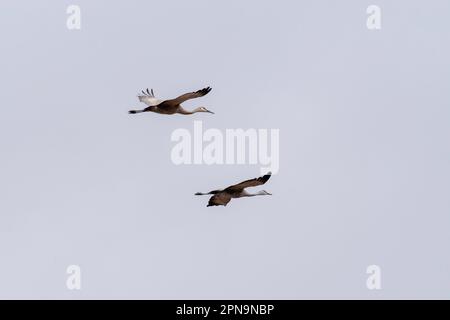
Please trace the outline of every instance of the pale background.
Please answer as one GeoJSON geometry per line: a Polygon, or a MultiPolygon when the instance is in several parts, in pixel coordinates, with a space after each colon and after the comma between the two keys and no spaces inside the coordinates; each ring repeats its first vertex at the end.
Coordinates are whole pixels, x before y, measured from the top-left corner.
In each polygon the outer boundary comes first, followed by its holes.
{"type": "Polygon", "coordinates": [[[450,125],[450,30],[450,1],[348,1],[199,1],[4,1],[0,4],[0,70],[1,91],[0,144],[0,298],[150,298],[236,298],[298,299],[303,298],[450,298],[450,125]],[[207,198],[193,197],[194,192],[218,188],[259,175],[259,166],[174,166],[170,160],[170,135],[175,128],[192,128],[194,119],[202,119],[206,128],[280,128],[280,172],[263,187],[274,196],[234,200],[228,207],[206,208],[207,198]],[[135,95],[145,87],[153,87],[159,96],[168,98],[209,85],[214,89],[208,96],[185,106],[205,105],[217,113],[191,116],[127,115],[128,108],[140,106],[135,95]],[[82,291],[69,291],[66,287],[66,267],[72,263],[82,266],[82,291]],[[366,287],[366,266],[373,264],[382,267],[382,291],[369,291],[366,287]],[[382,30],[372,32],[366,28],[366,8],[373,3],[382,8],[382,30]],[[81,5],[82,30],[70,32],[66,27],[66,7],[71,4],[81,5]]]}

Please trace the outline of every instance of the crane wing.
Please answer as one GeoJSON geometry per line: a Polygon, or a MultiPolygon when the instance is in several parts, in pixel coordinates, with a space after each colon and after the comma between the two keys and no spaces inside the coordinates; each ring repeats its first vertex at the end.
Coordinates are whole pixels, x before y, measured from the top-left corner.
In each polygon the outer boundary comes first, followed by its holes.
{"type": "Polygon", "coordinates": [[[231,195],[227,193],[222,192],[217,194],[216,194],[210,198],[207,206],[218,206],[222,205],[226,206],[230,201],[232,197],[231,196],[231,195]]]}
{"type": "Polygon", "coordinates": [[[239,192],[246,188],[251,187],[253,187],[265,184],[269,179],[271,176],[271,172],[270,172],[265,175],[261,177],[256,178],[247,180],[232,186],[227,187],[224,191],[232,193],[237,192],[239,192]]]}
{"type": "Polygon", "coordinates": [[[155,106],[161,103],[163,101],[161,100],[156,98],[154,95],[153,89],[152,88],[150,92],[148,88],[147,88],[145,92],[143,89],[142,94],[138,95],[139,101],[144,103],[148,106],[155,106]]]}
{"type": "Polygon", "coordinates": [[[188,100],[201,97],[207,94],[212,90],[210,87],[205,87],[207,88],[204,88],[195,92],[192,92],[184,94],[172,100],[170,100],[170,102],[176,105],[180,104],[188,100]]]}

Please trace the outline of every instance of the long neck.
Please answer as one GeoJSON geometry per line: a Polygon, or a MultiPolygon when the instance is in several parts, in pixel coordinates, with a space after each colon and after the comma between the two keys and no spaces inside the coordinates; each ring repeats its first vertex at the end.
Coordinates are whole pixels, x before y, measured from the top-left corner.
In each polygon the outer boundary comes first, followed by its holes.
{"type": "Polygon", "coordinates": [[[261,192],[251,193],[245,190],[244,190],[241,195],[243,197],[248,197],[259,196],[266,195],[266,194],[261,192]]]}
{"type": "Polygon", "coordinates": [[[186,115],[190,115],[195,113],[200,112],[200,108],[196,108],[191,111],[189,111],[185,109],[180,106],[178,109],[178,113],[186,115]]]}

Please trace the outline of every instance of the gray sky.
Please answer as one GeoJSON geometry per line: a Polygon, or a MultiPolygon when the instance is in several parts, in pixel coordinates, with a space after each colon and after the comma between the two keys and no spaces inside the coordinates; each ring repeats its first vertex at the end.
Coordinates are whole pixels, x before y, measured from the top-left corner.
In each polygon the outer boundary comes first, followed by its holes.
{"type": "Polygon", "coordinates": [[[0,5],[0,70],[2,113],[0,120],[0,194],[0,298],[271,298],[450,298],[450,234],[449,99],[450,75],[450,1],[419,1],[205,1],[58,1],[38,1],[2,1],[0,5]],[[203,120],[206,128],[280,128],[280,171],[263,187],[274,196],[234,200],[226,207],[206,208],[207,198],[193,197],[193,193],[222,187],[259,175],[258,165],[211,165],[176,166],[170,161],[171,133],[178,128],[193,129],[193,120],[203,120]],[[204,104],[217,113],[189,116],[127,115],[129,108],[140,106],[135,95],[145,87],[154,88],[157,95],[166,98],[210,85],[214,89],[207,97],[186,104],[187,108],[204,104]],[[382,290],[372,292],[366,288],[366,266],[378,264],[382,271],[382,290]],[[371,31],[366,28],[366,8],[373,3],[382,7],[382,30],[371,31]],[[82,28],[78,32],[66,29],[66,7],[72,3],[81,6],[82,28]],[[73,263],[82,269],[82,291],[71,291],[66,288],[66,268],[73,263]]]}

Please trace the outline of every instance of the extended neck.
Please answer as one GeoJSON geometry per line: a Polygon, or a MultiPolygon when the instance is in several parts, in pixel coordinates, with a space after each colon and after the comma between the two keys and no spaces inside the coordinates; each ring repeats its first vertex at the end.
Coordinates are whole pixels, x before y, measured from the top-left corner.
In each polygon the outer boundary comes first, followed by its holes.
{"type": "Polygon", "coordinates": [[[261,191],[254,193],[250,193],[246,191],[244,191],[242,195],[244,197],[249,197],[258,196],[269,195],[269,194],[263,191],[261,191]]]}
{"type": "Polygon", "coordinates": [[[191,111],[185,110],[184,108],[180,107],[178,109],[178,113],[181,114],[186,115],[190,115],[195,113],[200,112],[201,108],[196,108],[191,111]]]}

